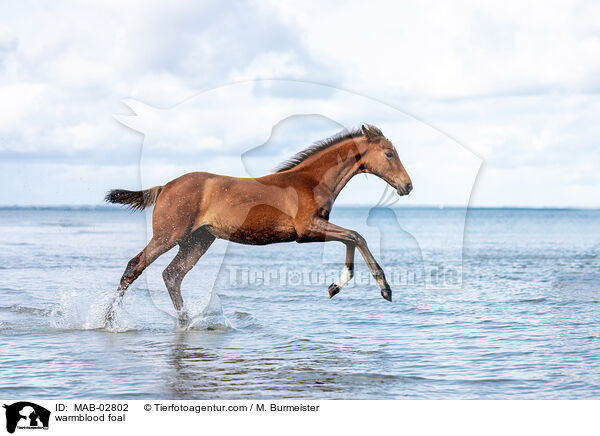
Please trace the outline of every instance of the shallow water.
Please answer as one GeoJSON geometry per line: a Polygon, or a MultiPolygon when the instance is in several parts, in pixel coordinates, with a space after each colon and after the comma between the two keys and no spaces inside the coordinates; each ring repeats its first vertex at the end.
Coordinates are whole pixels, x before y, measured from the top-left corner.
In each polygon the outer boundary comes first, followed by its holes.
{"type": "Polygon", "coordinates": [[[358,254],[356,278],[330,301],[326,287],[341,271],[345,251],[338,244],[281,244],[257,248],[216,242],[184,281],[184,300],[195,321],[189,329],[176,329],[173,309],[159,274],[174,255],[174,250],[161,258],[129,289],[112,330],[100,329],[103,310],[110,301],[125,265],[146,243],[146,216],[119,210],[0,209],[0,396],[7,398],[170,398],[193,399],[297,398],[328,399],[474,398],[483,399],[510,398],[549,399],[599,398],[600,387],[600,211],[568,210],[470,210],[466,217],[463,259],[462,250],[464,211],[457,209],[400,209],[375,212],[357,208],[335,208],[331,221],[361,231],[382,263],[394,290],[394,304],[384,301],[358,254]]]}

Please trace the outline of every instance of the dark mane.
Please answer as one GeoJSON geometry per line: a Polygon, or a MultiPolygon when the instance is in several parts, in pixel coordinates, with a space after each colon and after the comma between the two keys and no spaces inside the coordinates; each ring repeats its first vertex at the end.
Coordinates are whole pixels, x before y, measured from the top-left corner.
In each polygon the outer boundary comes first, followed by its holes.
{"type": "Polygon", "coordinates": [[[309,147],[299,152],[286,161],[280,164],[274,171],[277,172],[282,172],[295,167],[310,157],[328,148],[346,140],[363,136],[361,128],[348,131],[349,130],[344,130],[326,139],[316,142],[309,147]]]}

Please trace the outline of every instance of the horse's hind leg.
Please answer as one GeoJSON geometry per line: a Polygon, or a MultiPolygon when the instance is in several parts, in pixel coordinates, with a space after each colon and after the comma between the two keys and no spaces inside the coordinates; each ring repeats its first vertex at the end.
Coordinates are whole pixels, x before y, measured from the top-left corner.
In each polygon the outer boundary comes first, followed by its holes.
{"type": "Polygon", "coordinates": [[[168,242],[162,239],[157,238],[153,238],[141,252],[129,261],[125,270],[121,278],[117,296],[109,307],[105,315],[105,323],[111,323],[114,317],[114,312],[120,303],[125,292],[132,282],[137,279],[148,265],[149,265],[161,255],[173,247],[174,243],[168,242]]]}
{"type": "Polygon", "coordinates": [[[130,284],[138,278],[145,269],[161,255],[172,248],[175,244],[164,241],[154,237],[145,248],[137,255],[129,261],[124,273],[121,278],[119,287],[118,289],[120,298],[122,297],[130,284]]]}
{"type": "Polygon", "coordinates": [[[185,276],[193,267],[214,241],[215,237],[204,229],[200,229],[179,243],[179,251],[173,260],[163,272],[163,278],[174,306],[177,311],[180,325],[183,326],[187,324],[188,320],[188,316],[183,309],[183,300],[181,294],[181,285],[185,276]]]}
{"type": "Polygon", "coordinates": [[[345,284],[346,284],[352,279],[354,270],[354,262],[355,246],[351,244],[346,244],[346,254],[345,265],[337,282],[333,283],[329,286],[328,292],[330,297],[331,298],[341,291],[345,284]]]}

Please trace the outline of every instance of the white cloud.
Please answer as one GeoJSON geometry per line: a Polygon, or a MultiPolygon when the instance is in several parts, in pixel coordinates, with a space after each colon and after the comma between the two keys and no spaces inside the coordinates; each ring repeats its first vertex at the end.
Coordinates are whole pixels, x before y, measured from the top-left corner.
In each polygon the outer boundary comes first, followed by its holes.
{"type": "Polygon", "coordinates": [[[36,113],[38,109],[43,103],[44,85],[40,83],[16,83],[0,87],[0,127],[5,129],[11,127],[16,122],[21,121],[25,117],[36,113]]]}
{"type": "Polygon", "coordinates": [[[600,22],[589,18],[600,15],[598,6],[588,2],[546,2],[542,8],[537,2],[450,2],[391,3],[371,2],[368,7],[354,7],[340,8],[333,3],[303,2],[302,6],[283,2],[272,2],[273,7],[284,8],[286,16],[293,17],[300,23],[311,52],[328,59],[331,67],[337,65],[343,68],[348,84],[363,91],[413,97],[450,98],[517,93],[555,87],[561,89],[578,88],[584,81],[594,78],[600,67],[600,58],[597,54],[600,42],[600,22]]]}

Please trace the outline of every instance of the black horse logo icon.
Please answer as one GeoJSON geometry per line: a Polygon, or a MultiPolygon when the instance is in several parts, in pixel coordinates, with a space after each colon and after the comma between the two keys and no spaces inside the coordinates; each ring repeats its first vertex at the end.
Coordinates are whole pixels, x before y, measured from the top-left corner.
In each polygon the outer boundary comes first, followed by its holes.
{"type": "Polygon", "coordinates": [[[36,428],[42,428],[47,429],[49,425],[49,420],[51,412],[45,408],[34,403],[28,402],[17,402],[10,405],[2,405],[6,410],[6,428],[9,433],[13,433],[17,427],[36,428]]]}

